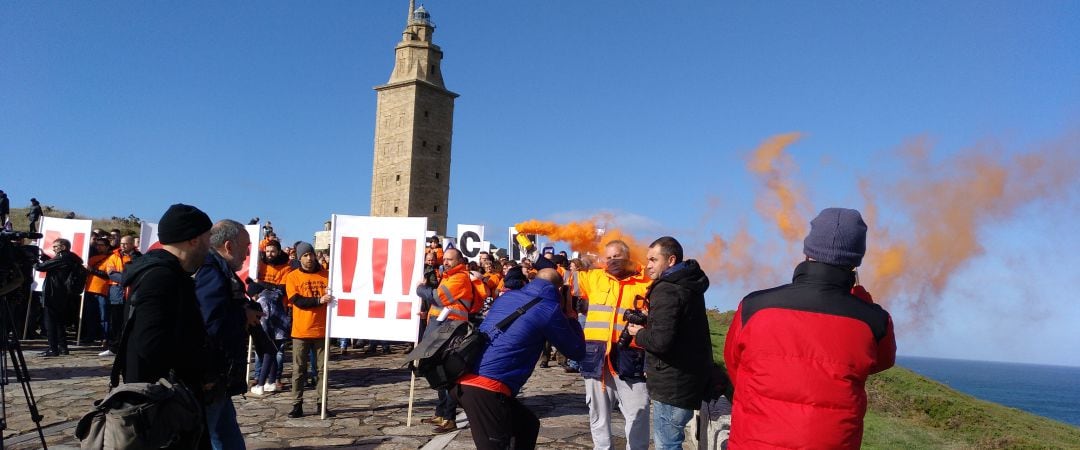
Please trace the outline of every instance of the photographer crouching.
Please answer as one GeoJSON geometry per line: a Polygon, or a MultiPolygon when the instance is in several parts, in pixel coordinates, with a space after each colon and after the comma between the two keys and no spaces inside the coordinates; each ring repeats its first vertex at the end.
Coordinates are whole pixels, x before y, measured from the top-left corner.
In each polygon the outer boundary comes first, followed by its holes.
{"type": "Polygon", "coordinates": [[[648,313],[645,326],[628,319],[627,333],[634,338],[634,343],[646,351],[646,383],[652,402],[654,440],[656,449],[681,449],[686,425],[700,406],[706,392],[712,364],[712,350],[703,294],[709,286],[709,280],[695,260],[683,260],[683,248],[676,239],[666,236],[655,240],[648,249],[646,270],[653,281],[647,290],[648,313]]]}

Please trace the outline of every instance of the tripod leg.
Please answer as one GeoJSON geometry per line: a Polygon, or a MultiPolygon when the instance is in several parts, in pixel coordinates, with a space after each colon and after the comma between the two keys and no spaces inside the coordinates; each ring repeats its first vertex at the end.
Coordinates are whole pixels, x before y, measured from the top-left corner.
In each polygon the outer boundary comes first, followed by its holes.
{"type": "Polygon", "coordinates": [[[33,307],[33,289],[31,284],[28,295],[27,302],[27,310],[22,337],[24,340],[27,338],[28,330],[31,314],[33,307]]]}
{"type": "MultiPolygon", "coordinates": [[[[43,449],[47,449],[47,445],[41,424],[43,418],[37,407],[30,383],[31,379],[21,346],[17,338],[13,320],[11,316],[10,305],[5,304],[0,311],[0,348],[0,368],[6,369],[9,355],[11,364],[24,395],[32,422],[33,421],[43,449]]],[[[0,448],[3,448],[3,432],[6,428],[6,409],[4,409],[4,417],[0,417],[0,448]]],[[[7,398],[0,398],[0,402],[5,401],[7,398]]],[[[7,396],[5,391],[2,396],[7,396]]],[[[1,375],[6,377],[6,373],[1,375]]]]}
{"type": "Polygon", "coordinates": [[[81,333],[83,318],[83,313],[85,298],[85,293],[80,295],[79,308],[79,312],[77,329],[76,340],[75,345],[79,345],[81,338],[81,333]]]}

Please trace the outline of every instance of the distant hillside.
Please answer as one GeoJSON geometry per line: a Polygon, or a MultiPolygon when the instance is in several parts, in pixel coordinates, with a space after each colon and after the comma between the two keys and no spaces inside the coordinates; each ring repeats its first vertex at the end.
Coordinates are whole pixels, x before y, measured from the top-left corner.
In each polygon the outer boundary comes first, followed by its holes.
{"type": "MultiPolygon", "coordinates": [[[[1044,448],[1051,449],[1080,448],[1080,428],[998,404],[981,400],[954,390],[902,367],[896,367],[870,377],[867,383],[869,409],[865,423],[863,449],[933,448],[958,449],[985,449],[1044,448]]],[[[723,364],[723,342],[735,311],[721,312],[710,309],[709,315],[715,362],[723,364]]]]}
{"type": "MultiPolygon", "coordinates": [[[[93,228],[100,228],[108,231],[114,228],[121,230],[121,234],[138,236],[140,229],[140,219],[131,215],[127,217],[97,218],[93,218],[81,215],[76,212],[75,218],[80,219],[89,219],[93,221],[93,228]]],[[[11,208],[11,220],[16,231],[27,231],[29,226],[28,220],[26,215],[30,210],[30,208],[11,208]]],[[[51,217],[64,218],[72,211],[42,204],[42,208],[45,216],[51,217]]]]}

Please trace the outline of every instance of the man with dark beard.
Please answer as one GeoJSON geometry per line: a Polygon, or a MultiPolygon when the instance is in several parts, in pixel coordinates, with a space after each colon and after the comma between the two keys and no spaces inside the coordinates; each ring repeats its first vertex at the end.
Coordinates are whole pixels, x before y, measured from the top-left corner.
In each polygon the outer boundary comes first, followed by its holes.
{"type": "MultiPolygon", "coordinates": [[[[308,369],[308,361],[311,353],[315,353],[317,369],[316,389],[325,381],[322,376],[324,360],[327,305],[334,297],[327,292],[328,284],[328,271],[318,263],[313,246],[306,242],[299,242],[295,247],[300,263],[300,268],[289,273],[285,278],[286,292],[285,306],[292,308],[292,340],[293,360],[292,381],[293,407],[288,416],[294,419],[303,416],[302,400],[304,388],[303,377],[308,369]]],[[[315,410],[320,410],[321,405],[317,402],[315,410]]],[[[327,415],[332,415],[328,410],[327,415]]]]}
{"type": "Polygon", "coordinates": [[[284,293],[284,281],[287,274],[294,269],[289,264],[289,258],[287,254],[282,251],[280,242],[276,240],[265,241],[263,255],[259,262],[259,282],[268,288],[272,287],[276,287],[284,293]]]}

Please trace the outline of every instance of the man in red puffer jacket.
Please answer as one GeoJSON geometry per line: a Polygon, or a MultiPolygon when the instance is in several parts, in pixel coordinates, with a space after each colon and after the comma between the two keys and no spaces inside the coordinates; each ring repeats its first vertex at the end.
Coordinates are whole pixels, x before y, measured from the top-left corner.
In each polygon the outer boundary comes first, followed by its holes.
{"type": "Polygon", "coordinates": [[[854,269],[860,265],[865,252],[866,226],[857,210],[827,207],[811,223],[811,231],[804,241],[806,260],[797,266],[791,284],[749,294],[740,304],[729,330],[725,347],[725,359],[731,380],[735,387],[729,448],[793,448],[858,449],[861,444],[867,402],[864,384],[868,376],[894,365],[896,348],[891,318],[885,310],[871,301],[869,295],[854,295],[856,276],[854,269]]]}

